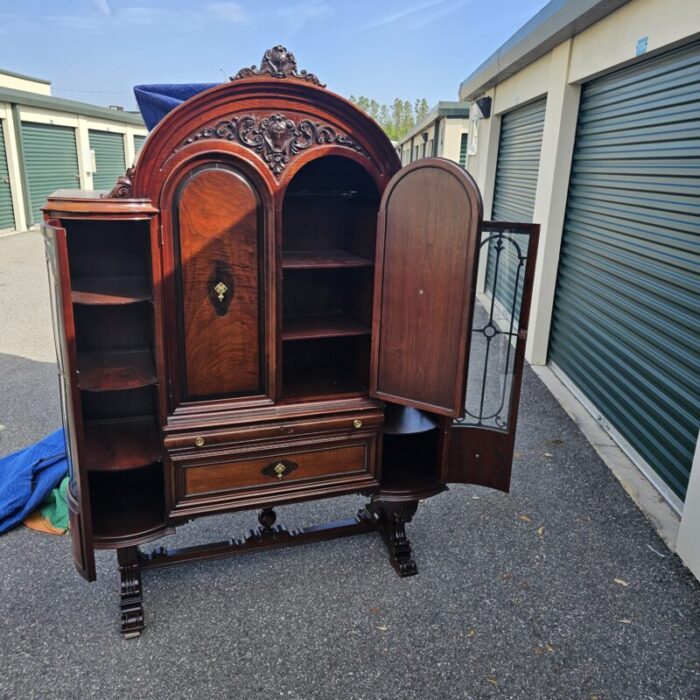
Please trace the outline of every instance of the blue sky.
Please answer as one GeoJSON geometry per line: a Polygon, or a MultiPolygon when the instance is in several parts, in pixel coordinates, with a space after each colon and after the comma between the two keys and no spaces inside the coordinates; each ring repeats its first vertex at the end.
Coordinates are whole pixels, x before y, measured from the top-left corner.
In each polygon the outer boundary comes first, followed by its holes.
{"type": "Polygon", "coordinates": [[[102,104],[120,104],[134,109],[132,86],[139,83],[219,82],[245,65],[257,64],[264,50],[280,42],[294,52],[301,67],[316,73],[332,90],[346,96],[363,94],[380,102],[425,97],[431,102],[457,99],[458,84],[513,33],[545,5],[547,0],[434,0],[370,1],[290,0],[286,2],[242,0],[238,2],[170,0],[0,0],[0,68],[50,79],[56,96],[102,104]]]}

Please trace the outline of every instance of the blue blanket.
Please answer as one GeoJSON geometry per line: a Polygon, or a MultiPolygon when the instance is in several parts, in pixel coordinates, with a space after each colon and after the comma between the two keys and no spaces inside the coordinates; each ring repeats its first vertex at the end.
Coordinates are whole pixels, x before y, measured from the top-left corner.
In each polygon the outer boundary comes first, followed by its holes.
{"type": "Polygon", "coordinates": [[[134,92],[139,109],[148,129],[152,130],[159,121],[169,112],[183,102],[201,92],[216,86],[217,82],[207,84],[173,84],[139,85],[134,87],[134,92]]]}
{"type": "Polygon", "coordinates": [[[9,456],[0,459],[0,533],[3,533],[23,521],[25,517],[38,508],[47,496],[61,481],[68,472],[68,462],[63,429],[59,429],[42,440],[9,456]]]}

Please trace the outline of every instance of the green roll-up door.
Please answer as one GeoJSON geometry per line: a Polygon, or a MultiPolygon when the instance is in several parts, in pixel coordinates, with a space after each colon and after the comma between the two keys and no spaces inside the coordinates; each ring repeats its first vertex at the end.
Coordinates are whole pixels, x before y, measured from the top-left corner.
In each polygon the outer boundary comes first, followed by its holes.
{"type": "MultiPolygon", "coordinates": [[[[491,220],[496,221],[519,222],[532,222],[538,176],[546,103],[546,97],[502,115],[491,220]]],[[[515,314],[519,312],[518,301],[521,295],[515,293],[515,270],[520,269],[515,259],[517,249],[513,246],[505,246],[500,254],[511,256],[514,260],[498,265],[499,277],[495,278],[497,252],[493,244],[489,244],[486,277],[486,288],[492,295],[495,287],[495,298],[509,309],[515,299],[515,314]]]]}
{"type": "Polygon", "coordinates": [[[462,167],[466,167],[467,156],[468,146],[468,133],[462,133],[460,140],[459,163],[462,167]]]}
{"type": "Polygon", "coordinates": [[[134,141],[135,155],[139,156],[138,155],[146,139],[146,136],[138,135],[134,135],[134,141]]]}
{"type": "Polygon", "coordinates": [[[40,208],[45,204],[48,196],[57,189],[79,187],[80,183],[75,128],[27,122],[22,122],[21,129],[25,164],[32,215],[32,223],[39,223],[42,219],[40,208]]]}
{"type": "Polygon", "coordinates": [[[89,139],[90,149],[94,151],[96,168],[93,174],[93,189],[98,190],[111,190],[114,186],[118,177],[125,172],[124,138],[122,134],[96,130],[89,130],[89,139]]]}
{"type": "Polygon", "coordinates": [[[15,225],[9,177],[9,171],[7,162],[3,131],[3,124],[0,119],[0,230],[9,229],[13,229],[15,225]]]}
{"type": "Polygon", "coordinates": [[[680,500],[684,500],[700,422],[700,127],[700,44],[696,44],[650,59],[583,85],[562,243],[548,358],[570,378],[602,415],[680,500]]]}

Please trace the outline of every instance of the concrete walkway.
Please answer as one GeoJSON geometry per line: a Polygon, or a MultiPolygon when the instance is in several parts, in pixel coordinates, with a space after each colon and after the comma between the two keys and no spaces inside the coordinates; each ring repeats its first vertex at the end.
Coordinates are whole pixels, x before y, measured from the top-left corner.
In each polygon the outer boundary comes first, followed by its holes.
{"type": "MultiPolygon", "coordinates": [[[[415,578],[399,579],[389,566],[381,541],[373,535],[155,572],[144,576],[147,629],[140,639],[123,642],[118,632],[115,557],[107,552],[97,553],[98,582],[87,585],[72,568],[69,539],[34,533],[22,527],[0,537],[0,698],[338,698],[471,698],[652,699],[700,697],[700,586],[666,546],[540,380],[528,369],[524,381],[513,484],[510,495],[461,486],[423,504],[409,530],[420,572],[415,578]]],[[[37,232],[0,237],[0,456],[33,442],[60,424],[43,252],[37,232]]],[[[186,544],[237,536],[255,523],[255,513],[213,517],[183,527],[167,544],[186,544]]],[[[363,499],[346,498],[279,508],[281,519],[291,526],[351,515],[363,499]]]]}

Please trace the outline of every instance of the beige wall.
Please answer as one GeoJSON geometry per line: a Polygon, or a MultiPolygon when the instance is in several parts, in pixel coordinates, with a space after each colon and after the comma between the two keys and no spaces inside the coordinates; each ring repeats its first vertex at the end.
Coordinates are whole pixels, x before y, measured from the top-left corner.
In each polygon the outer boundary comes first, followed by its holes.
{"type": "Polygon", "coordinates": [[[426,144],[426,158],[433,155],[432,146],[438,139],[437,156],[448,158],[458,162],[460,149],[461,135],[469,130],[469,119],[440,117],[425,128],[400,143],[402,166],[416,160],[415,148],[418,147],[418,158],[423,157],[423,144],[426,144]],[[424,140],[423,134],[427,134],[427,140],[424,140]]]}
{"type": "Polygon", "coordinates": [[[492,97],[492,117],[477,124],[477,154],[468,158],[468,168],[482,191],[485,217],[490,216],[493,193],[501,114],[540,97],[548,96],[534,218],[542,227],[537,273],[533,294],[529,336],[526,357],[533,364],[544,364],[546,359],[558,259],[570,165],[573,149],[580,85],[584,81],[634,62],[638,39],[648,37],[647,53],[676,45],[700,35],[700,2],[696,0],[633,0],[484,93],[492,97]]]}
{"type": "MultiPolygon", "coordinates": [[[[624,6],[484,93],[492,98],[492,116],[476,123],[477,153],[468,158],[468,169],[475,178],[483,194],[485,219],[491,215],[501,117],[505,112],[543,96],[547,97],[543,137],[533,219],[542,226],[531,309],[526,357],[531,364],[542,365],[546,363],[559,257],[581,84],[600,75],[633,63],[638,40],[648,36],[647,55],[691,41],[700,35],[700,2],[696,0],[632,0],[624,6]]],[[[700,441],[681,522],[678,553],[700,577],[700,539],[697,535],[697,525],[700,521],[700,476],[697,472],[700,449],[700,441]]],[[[481,266],[478,283],[482,289],[485,269],[481,266]]]]}
{"type": "Polygon", "coordinates": [[[51,84],[36,81],[29,78],[22,78],[5,74],[0,71],[0,87],[31,92],[36,94],[47,95],[51,95],[51,84]]]}

